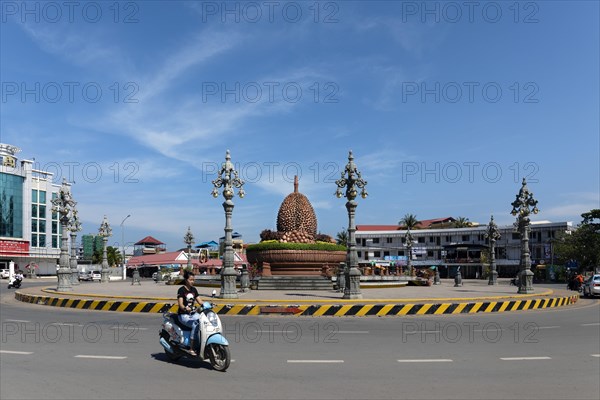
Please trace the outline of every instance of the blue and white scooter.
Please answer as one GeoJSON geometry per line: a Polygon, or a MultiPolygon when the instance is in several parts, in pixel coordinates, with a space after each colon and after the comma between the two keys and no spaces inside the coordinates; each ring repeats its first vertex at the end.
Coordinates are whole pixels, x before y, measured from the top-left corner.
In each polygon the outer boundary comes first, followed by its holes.
{"type": "Polygon", "coordinates": [[[191,355],[188,349],[190,343],[191,329],[180,322],[177,314],[168,312],[163,315],[163,323],[160,332],[160,343],[163,347],[167,356],[172,360],[175,361],[183,357],[199,358],[209,362],[215,370],[225,372],[229,366],[231,360],[228,340],[222,334],[223,331],[220,319],[216,313],[212,310],[213,305],[209,302],[204,302],[199,310],[192,311],[199,313],[199,326],[197,330],[201,338],[196,337],[194,341],[195,345],[194,349],[196,356],[191,355]]]}

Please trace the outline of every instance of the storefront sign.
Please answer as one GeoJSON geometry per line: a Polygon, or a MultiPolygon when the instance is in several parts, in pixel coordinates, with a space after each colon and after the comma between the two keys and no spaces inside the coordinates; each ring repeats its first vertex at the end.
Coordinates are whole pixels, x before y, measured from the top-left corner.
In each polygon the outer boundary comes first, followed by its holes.
{"type": "Polygon", "coordinates": [[[29,256],[29,241],[11,240],[0,240],[0,256],[29,256]]]}

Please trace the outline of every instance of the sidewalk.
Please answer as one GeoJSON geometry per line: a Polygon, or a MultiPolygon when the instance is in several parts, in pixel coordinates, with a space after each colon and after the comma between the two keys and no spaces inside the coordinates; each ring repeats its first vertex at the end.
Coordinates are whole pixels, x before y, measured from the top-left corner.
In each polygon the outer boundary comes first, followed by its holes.
{"type": "MultiPolygon", "coordinates": [[[[237,315],[285,314],[318,316],[323,315],[345,316],[379,315],[446,314],[513,311],[564,306],[575,303],[579,295],[563,289],[563,285],[534,286],[534,293],[525,295],[517,294],[517,287],[508,285],[508,280],[500,279],[498,285],[491,286],[484,280],[463,280],[463,287],[454,287],[454,280],[442,280],[441,285],[425,286],[410,286],[391,288],[361,288],[363,299],[347,300],[342,298],[343,293],[332,290],[302,291],[289,290],[285,291],[266,290],[250,291],[246,293],[238,292],[239,299],[211,299],[212,287],[197,287],[201,297],[216,304],[215,309],[219,314],[237,315]]],[[[180,285],[168,285],[147,280],[142,281],[141,285],[132,285],[130,281],[113,281],[109,283],[83,282],[68,292],[56,293],[56,281],[49,281],[48,285],[27,288],[27,279],[16,295],[17,300],[31,303],[63,307],[109,311],[136,312],[176,312],[176,292],[180,285]]],[[[218,296],[220,288],[215,288],[218,296]]]]}

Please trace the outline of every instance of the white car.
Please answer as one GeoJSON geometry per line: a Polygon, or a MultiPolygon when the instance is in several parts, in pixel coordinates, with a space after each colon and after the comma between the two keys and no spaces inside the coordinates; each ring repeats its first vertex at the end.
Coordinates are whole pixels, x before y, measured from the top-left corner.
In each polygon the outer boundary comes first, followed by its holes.
{"type": "Polygon", "coordinates": [[[8,279],[9,277],[9,269],[1,269],[0,272],[0,278],[4,279],[8,279]]]}
{"type": "Polygon", "coordinates": [[[92,281],[101,281],[101,271],[94,270],[93,272],[92,270],[92,281]]]}
{"type": "Polygon", "coordinates": [[[584,297],[593,296],[600,296],[600,274],[596,274],[585,281],[584,280],[583,287],[583,295],[584,297]]]}

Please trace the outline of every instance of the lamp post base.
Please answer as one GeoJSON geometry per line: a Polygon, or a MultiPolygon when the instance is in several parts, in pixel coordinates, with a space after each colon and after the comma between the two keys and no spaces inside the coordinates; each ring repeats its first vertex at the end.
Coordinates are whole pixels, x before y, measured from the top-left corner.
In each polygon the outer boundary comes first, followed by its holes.
{"type": "Polygon", "coordinates": [[[59,268],[57,272],[58,280],[57,291],[62,292],[68,291],[72,291],[71,278],[71,272],[70,268],[59,268]]]}
{"type": "Polygon", "coordinates": [[[498,284],[497,279],[498,275],[497,271],[493,270],[494,271],[491,271],[488,282],[488,285],[496,285],[498,284]]]}
{"type": "Polygon", "coordinates": [[[532,285],[534,275],[532,271],[528,269],[524,269],[526,270],[521,271],[519,275],[519,285],[518,294],[529,294],[534,293],[534,289],[532,285]]]}
{"type": "Polygon", "coordinates": [[[229,267],[223,269],[221,277],[221,292],[219,297],[223,299],[237,299],[238,297],[236,286],[236,278],[237,274],[233,268],[229,267]]]}
{"type": "Polygon", "coordinates": [[[351,267],[346,275],[345,289],[344,292],[343,299],[363,299],[360,289],[360,278],[361,274],[357,267],[351,267]]]}
{"type": "Polygon", "coordinates": [[[79,279],[78,273],[77,269],[71,269],[71,285],[75,286],[80,284],[79,279]]]}
{"type": "Polygon", "coordinates": [[[101,283],[106,283],[110,282],[110,270],[109,272],[108,268],[103,268],[101,271],[101,283]]]}

